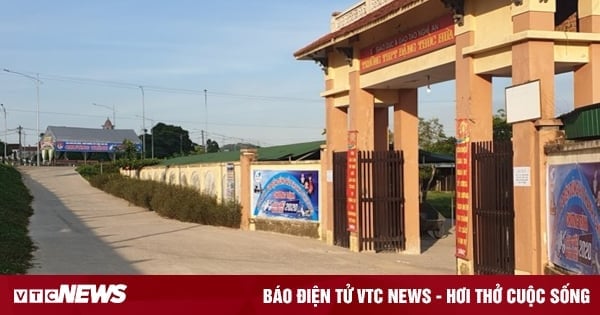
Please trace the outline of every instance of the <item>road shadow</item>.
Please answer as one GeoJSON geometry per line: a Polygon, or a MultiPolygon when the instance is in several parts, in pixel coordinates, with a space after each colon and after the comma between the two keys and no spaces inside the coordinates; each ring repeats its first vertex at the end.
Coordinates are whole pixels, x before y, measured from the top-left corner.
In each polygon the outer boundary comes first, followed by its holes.
{"type": "Polygon", "coordinates": [[[37,248],[33,253],[32,265],[27,274],[141,274],[133,265],[136,262],[130,262],[117,253],[114,248],[107,244],[90,228],[66,205],[61,201],[59,197],[25,172],[21,172],[25,183],[34,197],[32,204],[34,212],[29,224],[29,234],[37,248]]]}
{"type": "Polygon", "coordinates": [[[437,235],[431,231],[425,231],[421,230],[420,239],[421,250],[421,254],[425,253],[435,246],[446,246],[451,242],[453,246],[455,241],[454,236],[454,228],[452,224],[452,220],[446,218],[444,225],[444,231],[441,235],[437,235]],[[446,243],[442,244],[439,243],[446,243]]]}

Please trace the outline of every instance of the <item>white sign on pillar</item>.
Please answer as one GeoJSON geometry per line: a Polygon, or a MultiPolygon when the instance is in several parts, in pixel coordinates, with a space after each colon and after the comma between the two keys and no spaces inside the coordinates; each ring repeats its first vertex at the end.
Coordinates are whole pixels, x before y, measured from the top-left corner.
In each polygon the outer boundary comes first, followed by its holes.
{"type": "Polygon", "coordinates": [[[525,121],[539,119],[541,115],[540,81],[538,80],[505,88],[506,116],[507,123],[513,123],[521,121],[525,121]]]}
{"type": "Polygon", "coordinates": [[[515,187],[530,187],[531,185],[531,168],[527,166],[528,167],[514,167],[513,170],[513,182],[515,187]]]}

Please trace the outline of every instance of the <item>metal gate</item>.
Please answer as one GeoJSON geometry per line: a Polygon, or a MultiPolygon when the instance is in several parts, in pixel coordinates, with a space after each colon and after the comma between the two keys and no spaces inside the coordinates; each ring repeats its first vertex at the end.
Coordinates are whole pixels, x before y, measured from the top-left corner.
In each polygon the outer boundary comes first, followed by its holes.
{"type": "Polygon", "coordinates": [[[471,144],[472,164],[473,237],[474,241],[474,262],[476,274],[514,274],[515,263],[514,244],[514,209],[513,186],[513,157],[512,142],[508,141],[500,142],[493,142],[476,142],[471,144]]]}
{"type": "Polygon", "coordinates": [[[350,248],[350,234],[347,229],[347,202],[346,198],[347,164],[347,152],[333,152],[333,175],[334,203],[333,201],[334,209],[334,244],[341,247],[350,248]]]}
{"type": "Polygon", "coordinates": [[[375,251],[400,251],[405,249],[403,169],[403,156],[402,151],[359,151],[358,156],[358,165],[359,225],[360,233],[359,238],[360,250],[375,251]]]}

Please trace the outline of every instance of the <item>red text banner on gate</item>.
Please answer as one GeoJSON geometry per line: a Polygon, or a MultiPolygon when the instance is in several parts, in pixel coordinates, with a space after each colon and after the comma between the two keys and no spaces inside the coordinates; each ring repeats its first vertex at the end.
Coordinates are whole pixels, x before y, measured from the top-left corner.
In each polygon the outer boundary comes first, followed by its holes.
{"type": "Polygon", "coordinates": [[[456,224],[455,228],[456,236],[456,257],[467,259],[469,216],[471,204],[470,191],[470,165],[470,147],[468,119],[457,119],[457,134],[456,157],[455,167],[456,171],[456,224]]]}
{"type": "Polygon", "coordinates": [[[347,202],[347,230],[350,232],[357,232],[357,206],[358,200],[357,189],[358,171],[357,167],[358,155],[356,143],[357,141],[357,131],[353,130],[348,132],[347,168],[347,179],[346,194],[347,202]]]}
{"type": "Polygon", "coordinates": [[[318,276],[314,275],[288,276],[267,276],[8,276],[0,277],[0,314],[255,314],[276,315],[311,314],[480,314],[485,313],[504,314],[595,314],[600,306],[600,282],[593,276],[363,276],[318,276]]]}
{"type": "Polygon", "coordinates": [[[371,71],[408,59],[422,55],[432,51],[447,47],[455,44],[454,23],[452,16],[448,15],[444,16],[374,44],[366,47],[360,51],[360,72],[365,73],[371,71]]]}

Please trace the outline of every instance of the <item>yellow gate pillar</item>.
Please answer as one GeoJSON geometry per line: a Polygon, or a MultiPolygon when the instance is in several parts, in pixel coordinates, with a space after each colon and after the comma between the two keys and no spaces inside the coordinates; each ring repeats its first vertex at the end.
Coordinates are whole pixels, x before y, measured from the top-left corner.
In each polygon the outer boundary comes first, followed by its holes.
{"type": "MultiPolygon", "coordinates": [[[[457,274],[474,274],[473,255],[473,216],[472,197],[471,160],[469,147],[472,141],[490,141],[493,137],[492,85],[491,76],[484,76],[476,74],[474,57],[470,55],[463,55],[463,49],[472,46],[475,42],[475,24],[470,16],[465,16],[464,24],[455,26],[456,50],[456,117],[457,121],[456,136],[458,141],[463,143],[466,148],[466,152],[457,152],[456,157],[458,171],[460,161],[468,176],[460,184],[458,181],[461,177],[457,175],[457,189],[466,183],[460,201],[460,206],[457,198],[457,218],[455,231],[457,240],[457,274]]],[[[464,5],[473,6],[474,2],[468,2],[464,5]]],[[[467,11],[472,10],[468,6],[467,11]]]]}
{"type": "MultiPolygon", "coordinates": [[[[574,70],[574,86],[575,108],[600,103],[600,89],[596,88],[600,82],[600,43],[591,43],[589,46],[589,63],[588,63],[574,70]]],[[[579,0],[578,6],[579,28],[579,32],[594,33],[600,33],[600,0],[579,0]]]]}
{"type": "MultiPolygon", "coordinates": [[[[545,211],[546,205],[545,195],[546,179],[546,171],[544,149],[544,144],[556,136],[554,116],[554,45],[553,41],[530,40],[512,45],[512,81],[514,85],[540,79],[540,110],[541,118],[535,121],[529,121],[517,122],[513,124],[513,148],[514,152],[513,161],[514,167],[529,167],[530,185],[514,187],[515,233],[515,254],[515,274],[541,274],[543,262],[546,256],[546,245],[542,237],[542,228],[546,221],[545,211]]],[[[555,5],[554,1],[545,2],[531,1],[526,1],[521,8],[513,11],[513,23],[514,33],[530,30],[545,30],[550,31],[554,29],[554,15],[555,5]]]]}
{"type": "MultiPolygon", "coordinates": [[[[326,166],[326,174],[321,176],[325,194],[322,199],[324,204],[322,208],[323,209],[321,215],[326,237],[326,242],[332,246],[334,243],[334,194],[333,182],[327,178],[333,176],[333,152],[342,152],[347,150],[347,125],[348,127],[347,107],[335,107],[335,96],[328,96],[325,101],[326,111],[325,117],[326,123],[326,150],[321,153],[321,159],[326,161],[322,161],[326,166]]],[[[334,88],[334,80],[330,79],[326,81],[326,91],[334,88]]]]}
{"type": "MultiPolygon", "coordinates": [[[[365,151],[374,150],[374,96],[360,87],[360,75],[359,71],[353,71],[349,73],[349,84],[350,88],[349,93],[349,131],[356,131],[356,151],[365,151]]],[[[364,227],[362,222],[360,222],[360,214],[357,212],[357,231],[350,234],[350,250],[355,251],[361,251],[359,235],[364,227]]],[[[356,204],[356,209],[360,210],[358,206],[359,197],[354,200],[356,204]]]]}
{"type": "Polygon", "coordinates": [[[404,204],[404,218],[405,252],[411,254],[420,254],[421,250],[420,245],[419,204],[419,172],[418,149],[418,126],[419,122],[418,113],[418,96],[417,89],[408,89],[406,90],[400,90],[398,96],[398,103],[394,105],[394,148],[397,150],[402,150],[404,155],[404,176],[403,183],[405,203],[404,204]]]}

